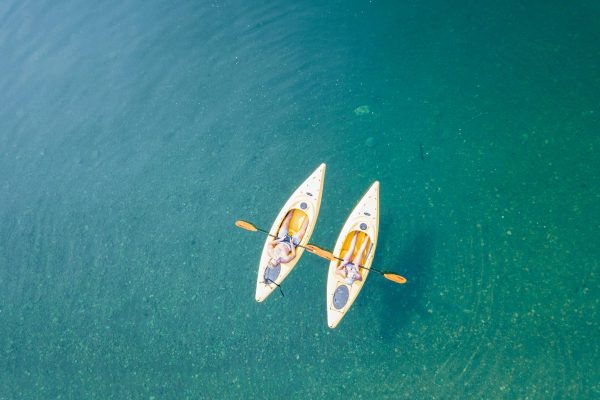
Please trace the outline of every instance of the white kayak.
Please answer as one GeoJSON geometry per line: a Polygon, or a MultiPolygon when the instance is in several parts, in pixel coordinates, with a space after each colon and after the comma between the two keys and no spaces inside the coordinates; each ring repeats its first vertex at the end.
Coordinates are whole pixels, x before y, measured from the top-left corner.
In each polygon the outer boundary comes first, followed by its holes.
{"type": "Polygon", "coordinates": [[[327,313],[328,325],[331,329],[336,327],[350,308],[361,290],[368,276],[375,252],[377,242],[379,222],[379,183],[376,180],[354,208],[342,228],[335,245],[333,255],[341,259],[345,257],[350,247],[354,234],[358,232],[357,242],[351,260],[356,254],[365,240],[369,240],[360,264],[363,268],[359,268],[363,279],[353,281],[337,274],[336,270],[342,261],[334,258],[330,263],[327,284],[327,313]]]}
{"type": "Polygon", "coordinates": [[[317,221],[320,206],[325,175],[326,165],[323,163],[300,185],[287,201],[275,219],[264,245],[258,268],[256,291],[255,298],[257,302],[262,302],[281,284],[300,259],[304,251],[303,247],[308,243],[317,221]],[[282,263],[274,268],[268,266],[270,258],[268,250],[273,238],[277,236],[284,219],[290,210],[294,210],[289,226],[289,236],[293,235],[300,230],[305,220],[309,219],[307,229],[296,250],[296,257],[287,263],[282,263]]]}

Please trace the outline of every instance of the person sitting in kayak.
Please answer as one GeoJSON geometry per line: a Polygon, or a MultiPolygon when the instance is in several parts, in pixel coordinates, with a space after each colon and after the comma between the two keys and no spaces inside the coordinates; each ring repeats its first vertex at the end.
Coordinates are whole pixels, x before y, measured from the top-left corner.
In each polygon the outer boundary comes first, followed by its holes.
{"type": "Polygon", "coordinates": [[[364,240],[355,257],[351,258],[355,249],[358,236],[358,231],[355,231],[350,247],[346,253],[342,262],[336,269],[336,274],[344,278],[346,284],[351,285],[356,281],[362,281],[363,278],[359,266],[362,260],[364,253],[369,242],[367,238],[364,240]]]}
{"type": "Polygon", "coordinates": [[[296,255],[296,248],[301,241],[308,227],[308,218],[305,219],[300,230],[292,236],[289,235],[289,226],[294,210],[292,209],[287,214],[280,228],[276,239],[273,239],[270,244],[268,251],[270,257],[269,266],[273,268],[277,267],[280,263],[287,263],[294,259],[296,255]]]}

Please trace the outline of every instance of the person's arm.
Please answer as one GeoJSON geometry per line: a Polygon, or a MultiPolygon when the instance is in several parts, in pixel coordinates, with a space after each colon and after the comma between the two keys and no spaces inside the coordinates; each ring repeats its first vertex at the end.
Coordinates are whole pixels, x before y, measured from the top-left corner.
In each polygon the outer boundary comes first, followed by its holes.
{"type": "Polygon", "coordinates": [[[347,272],[345,268],[340,268],[339,265],[336,269],[335,273],[340,276],[344,278],[348,277],[347,276],[347,272]]]}
{"type": "Polygon", "coordinates": [[[292,249],[291,253],[288,257],[280,259],[282,263],[287,263],[294,259],[296,255],[296,251],[294,247],[292,247],[292,249]]]}
{"type": "Polygon", "coordinates": [[[356,272],[354,275],[354,280],[358,281],[362,281],[363,279],[362,274],[360,272],[356,272]]]}

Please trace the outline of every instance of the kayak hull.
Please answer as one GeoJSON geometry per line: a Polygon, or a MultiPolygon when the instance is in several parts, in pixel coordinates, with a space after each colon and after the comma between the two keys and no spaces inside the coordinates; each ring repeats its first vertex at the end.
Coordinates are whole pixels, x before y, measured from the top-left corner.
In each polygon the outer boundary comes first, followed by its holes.
{"type": "Polygon", "coordinates": [[[365,240],[369,241],[360,264],[365,268],[359,269],[363,280],[348,284],[345,278],[335,272],[342,261],[335,259],[330,262],[326,293],[328,326],[332,329],[336,327],[346,314],[360,292],[369,274],[369,270],[373,260],[377,243],[379,223],[379,182],[374,182],[349,215],[340,232],[333,251],[333,255],[341,259],[345,257],[349,249],[354,233],[358,232],[357,242],[355,248],[354,257],[365,240]]]}
{"type": "Polygon", "coordinates": [[[272,225],[264,244],[258,268],[255,298],[258,303],[264,301],[283,281],[292,270],[300,259],[304,251],[303,247],[308,243],[316,224],[319,212],[325,175],[326,165],[323,163],[296,189],[281,209],[272,225]],[[296,250],[296,257],[288,263],[283,263],[277,268],[267,268],[270,257],[268,251],[271,242],[277,235],[284,219],[290,210],[294,210],[289,227],[289,234],[292,235],[300,229],[305,219],[309,221],[305,234],[296,250]]]}

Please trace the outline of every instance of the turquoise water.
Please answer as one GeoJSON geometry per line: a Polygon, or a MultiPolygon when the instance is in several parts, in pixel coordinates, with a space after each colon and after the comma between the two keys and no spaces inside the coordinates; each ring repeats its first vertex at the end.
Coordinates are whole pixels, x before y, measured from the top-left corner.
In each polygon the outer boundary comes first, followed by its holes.
{"type": "Polygon", "coordinates": [[[600,199],[600,30],[598,1],[530,2],[361,1],[65,2],[7,0],[0,5],[0,399],[21,399],[408,398],[596,398],[600,396],[599,233],[600,199]],[[311,241],[330,249],[346,216],[372,181],[381,181],[381,222],[375,266],[409,278],[402,287],[372,274],[349,314],[335,330],[327,329],[325,308],[326,262],[307,253],[283,285],[285,297],[275,293],[263,303],[254,302],[256,271],[264,236],[235,228],[234,221],[241,218],[267,229],[292,190],[322,161],[328,165],[320,219],[311,241]]]}

